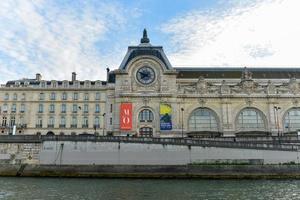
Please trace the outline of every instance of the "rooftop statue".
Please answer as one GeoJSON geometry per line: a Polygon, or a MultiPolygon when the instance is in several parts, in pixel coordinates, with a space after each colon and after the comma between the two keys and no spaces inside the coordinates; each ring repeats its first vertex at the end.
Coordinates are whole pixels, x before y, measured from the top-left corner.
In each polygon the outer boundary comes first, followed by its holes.
{"type": "Polygon", "coordinates": [[[147,35],[147,31],[145,28],[143,31],[143,37],[141,39],[141,43],[149,43],[150,41],[147,35]]]}

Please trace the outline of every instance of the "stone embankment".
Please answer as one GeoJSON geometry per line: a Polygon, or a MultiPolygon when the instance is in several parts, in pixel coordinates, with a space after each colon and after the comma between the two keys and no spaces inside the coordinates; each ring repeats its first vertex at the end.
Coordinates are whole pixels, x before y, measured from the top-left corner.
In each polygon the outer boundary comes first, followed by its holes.
{"type": "Polygon", "coordinates": [[[226,178],[300,178],[299,138],[260,138],[260,140],[220,138],[216,139],[167,138],[138,138],[116,137],[76,136],[42,136],[22,135],[20,136],[0,136],[0,176],[67,177],[117,177],[140,178],[213,178],[217,179],[226,178]]]}

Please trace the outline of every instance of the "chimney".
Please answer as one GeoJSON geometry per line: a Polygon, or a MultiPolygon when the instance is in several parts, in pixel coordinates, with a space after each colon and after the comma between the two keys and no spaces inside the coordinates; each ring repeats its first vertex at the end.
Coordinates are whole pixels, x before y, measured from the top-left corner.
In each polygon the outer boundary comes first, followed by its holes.
{"type": "Polygon", "coordinates": [[[72,72],[72,80],[73,82],[76,81],[76,73],[74,72],[72,72]]]}
{"type": "Polygon", "coordinates": [[[36,75],[36,79],[37,81],[41,81],[42,77],[40,73],[37,73],[36,75]]]}

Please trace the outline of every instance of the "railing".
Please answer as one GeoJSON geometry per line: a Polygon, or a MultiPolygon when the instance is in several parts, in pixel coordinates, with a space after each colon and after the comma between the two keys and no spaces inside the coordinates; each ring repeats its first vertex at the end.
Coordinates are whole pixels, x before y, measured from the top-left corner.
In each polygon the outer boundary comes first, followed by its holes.
{"type": "Polygon", "coordinates": [[[103,142],[108,142],[131,143],[159,144],[166,145],[180,145],[191,146],[214,147],[231,148],[254,149],[278,150],[289,151],[298,151],[300,148],[298,144],[282,143],[275,142],[271,143],[242,142],[210,140],[197,139],[185,138],[159,138],[127,137],[104,136],[86,135],[57,135],[51,136],[23,135],[14,135],[16,136],[8,135],[0,135],[0,142],[7,143],[16,143],[37,142],[41,143],[45,141],[75,141],[80,142],[80,141],[103,142]]]}

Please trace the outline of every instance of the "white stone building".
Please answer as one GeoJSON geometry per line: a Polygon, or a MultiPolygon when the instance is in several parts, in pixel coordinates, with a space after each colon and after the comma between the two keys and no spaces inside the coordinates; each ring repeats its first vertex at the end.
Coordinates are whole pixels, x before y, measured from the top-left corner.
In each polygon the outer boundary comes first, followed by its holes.
{"type": "Polygon", "coordinates": [[[150,44],[145,30],[139,46],[130,46],[119,68],[108,72],[107,81],[78,81],[73,73],[71,81],[45,81],[38,73],[35,79],[25,79],[7,82],[0,89],[0,134],[8,134],[13,132],[13,125],[16,125],[16,134],[46,134],[50,132],[57,134],[80,134],[85,133],[102,135],[103,134],[166,137],[180,136],[188,134],[193,135],[222,135],[226,136],[243,135],[271,135],[295,134],[300,127],[300,90],[299,86],[300,68],[216,68],[212,67],[202,68],[173,68],[161,46],[154,46],[150,44]]]}

